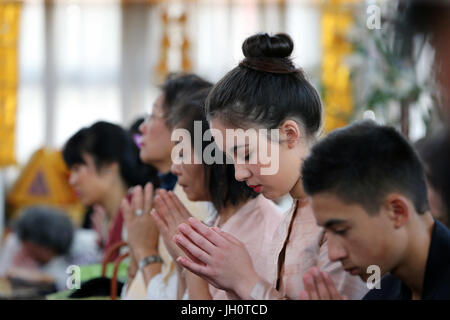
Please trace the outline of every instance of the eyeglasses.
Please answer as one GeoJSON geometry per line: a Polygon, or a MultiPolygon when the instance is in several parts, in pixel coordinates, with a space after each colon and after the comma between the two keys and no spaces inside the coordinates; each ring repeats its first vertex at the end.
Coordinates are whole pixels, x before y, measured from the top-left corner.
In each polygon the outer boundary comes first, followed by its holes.
{"type": "Polygon", "coordinates": [[[159,119],[164,119],[166,118],[165,115],[157,113],[156,114],[154,113],[150,113],[152,114],[148,114],[145,118],[145,122],[148,123],[154,120],[159,119]]]}

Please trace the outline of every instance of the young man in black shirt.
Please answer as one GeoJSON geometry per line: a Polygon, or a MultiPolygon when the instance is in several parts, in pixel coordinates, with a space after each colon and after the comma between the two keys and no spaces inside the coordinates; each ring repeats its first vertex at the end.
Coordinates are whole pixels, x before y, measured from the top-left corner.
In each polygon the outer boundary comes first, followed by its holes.
{"type": "MultiPolygon", "coordinates": [[[[359,275],[364,281],[371,280],[373,270],[379,270],[382,277],[379,289],[375,288],[368,292],[364,299],[450,299],[450,231],[441,223],[433,218],[429,210],[424,174],[419,158],[411,145],[393,128],[378,125],[370,121],[362,121],[332,132],[312,149],[311,155],[304,162],[302,174],[305,191],[311,197],[313,209],[318,224],[325,227],[327,231],[329,254],[330,261],[341,261],[345,270],[354,275],[359,275]]],[[[306,291],[300,294],[300,299],[341,299],[329,277],[314,267],[303,276],[306,291]]]]}

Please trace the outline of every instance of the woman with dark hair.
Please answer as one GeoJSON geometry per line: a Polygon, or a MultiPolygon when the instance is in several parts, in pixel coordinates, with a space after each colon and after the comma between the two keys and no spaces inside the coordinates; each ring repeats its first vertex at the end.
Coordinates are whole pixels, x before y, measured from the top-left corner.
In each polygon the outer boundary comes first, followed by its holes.
{"type": "MultiPolygon", "coordinates": [[[[156,169],[142,163],[139,157],[139,150],[129,133],[118,125],[102,121],[80,130],[69,139],[63,149],[63,157],[70,170],[70,177],[69,182],[74,188],[77,195],[84,206],[100,205],[105,211],[108,219],[111,223],[107,240],[103,248],[106,250],[116,243],[122,240],[123,218],[119,211],[121,200],[127,196],[128,190],[131,186],[140,185],[150,182],[157,184],[156,169]]],[[[111,261],[117,257],[117,253],[111,256],[111,261]]]]}
{"type": "Polygon", "coordinates": [[[184,97],[195,93],[203,89],[212,87],[211,83],[194,74],[176,73],[168,75],[161,87],[161,92],[153,104],[152,112],[138,128],[141,133],[140,144],[140,156],[143,162],[152,165],[158,170],[158,174],[161,184],[161,188],[168,190],[172,190],[176,183],[176,177],[169,171],[172,164],[171,157],[171,152],[173,144],[170,138],[170,135],[174,125],[172,120],[173,108],[184,97]]]}
{"type": "Polygon", "coordinates": [[[176,238],[176,243],[186,252],[188,257],[180,257],[177,261],[184,267],[206,280],[215,287],[225,290],[243,299],[297,299],[303,290],[302,275],[312,267],[317,267],[324,272],[329,273],[337,285],[338,291],[352,299],[360,299],[368,289],[358,277],[347,275],[340,262],[331,263],[329,259],[325,230],[316,224],[311,205],[303,190],[300,173],[302,164],[321,127],[322,107],[318,93],[305,77],[303,71],[295,67],[289,57],[293,50],[293,41],[287,34],[279,34],[272,36],[265,34],[257,34],[246,39],[242,47],[245,59],[218,82],[212,90],[206,102],[207,113],[215,140],[224,140],[228,130],[233,130],[237,136],[237,144],[227,140],[220,146],[227,155],[234,160],[235,174],[236,179],[245,183],[268,199],[277,199],[288,193],[296,200],[276,232],[271,246],[266,253],[267,276],[261,275],[253,265],[245,245],[233,236],[223,231],[208,228],[194,219],[189,219],[189,223],[180,225],[179,230],[181,235],[176,238]],[[257,132],[255,142],[246,142],[244,130],[257,132]],[[264,162],[260,155],[266,145],[270,153],[270,163],[264,162]]]}
{"type": "MultiPolygon", "coordinates": [[[[191,95],[208,88],[213,87],[211,83],[194,74],[184,73],[174,73],[169,75],[161,86],[161,93],[155,101],[151,113],[139,127],[141,135],[139,141],[140,157],[143,162],[154,166],[157,170],[161,189],[170,190],[183,193],[180,186],[176,184],[178,179],[170,170],[172,163],[171,153],[173,145],[171,134],[174,124],[172,118],[175,111],[175,106],[191,95]]],[[[164,274],[164,283],[174,271],[174,264],[162,241],[158,241],[158,231],[154,222],[149,215],[133,215],[134,219],[126,220],[127,233],[131,236],[127,239],[130,247],[146,247],[145,251],[133,251],[129,273],[135,284],[140,283],[139,289],[134,290],[133,285],[125,289],[134,297],[142,296],[143,290],[157,274],[164,274]],[[158,261],[149,264],[144,263],[154,258],[158,261]]],[[[196,203],[196,218],[205,217],[205,208],[203,204],[196,203]]],[[[183,201],[191,202],[182,194],[183,201]]],[[[136,187],[136,193],[145,192],[136,187]]],[[[160,288],[160,292],[166,291],[160,288]]],[[[165,296],[162,293],[159,297],[165,296]]]]}
{"type": "MultiPolygon", "coordinates": [[[[269,244],[276,227],[281,221],[281,213],[273,202],[256,193],[243,182],[237,181],[234,177],[234,165],[226,163],[225,155],[218,149],[212,150],[214,146],[214,141],[196,140],[201,135],[205,134],[209,129],[204,110],[204,101],[209,90],[204,90],[175,106],[172,118],[174,122],[174,128],[173,137],[183,133],[183,139],[177,142],[173,155],[178,157],[172,166],[171,170],[178,178],[178,182],[186,194],[188,199],[192,201],[210,201],[217,213],[211,223],[215,226],[225,230],[241,240],[249,250],[253,262],[257,269],[262,272],[261,267],[264,263],[265,257],[260,255],[264,246],[269,244]],[[210,164],[202,156],[211,149],[211,157],[221,160],[210,164]]],[[[172,191],[159,190],[154,200],[154,209],[153,214],[165,244],[174,260],[184,254],[171,239],[180,221],[188,221],[191,214],[172,191]]],[[[178,298],[182,298],[183,289],[187,289],[187,296],[191,299],[226,299],[228,295],[222,290],[217,290],[202,279],[189,272],[182,273],[181,268],[177,265],[179,292],[178,298]]]]}

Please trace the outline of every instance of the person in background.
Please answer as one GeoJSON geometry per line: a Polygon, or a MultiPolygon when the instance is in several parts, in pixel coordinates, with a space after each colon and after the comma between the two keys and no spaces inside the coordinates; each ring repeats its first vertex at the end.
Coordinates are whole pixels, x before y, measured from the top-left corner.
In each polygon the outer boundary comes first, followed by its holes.
{"type": "MultiPolygon", "coordinates": [[[[161,87],[161,92],[155,101],[151,113],[139,127],[141,136],[138,140],[140,147],[140,157],[143,162],[154,166],[158,171],[158,176],[161,183],[160,188],[168,191],[173,190],[177,195],[196,217],[203,220],[210,216],[210,206],[205,202],[193,202],[188,200],[185,193],[177,183],[177,176],[170,172],[172,161],[171,155],[174,144],[171,140],[172,130],[175,124],[173,118],[175,112],[174,107],[181,101],[198,92],[212,87],[211,83],[196,75],[187,73],[175,73],[168,76],[161,87]]],[[[122,297],[132,299],[141,299],[145,298],[156,299],[176,299],[176,293],[173,289],[173,284],[176,279],[175,266],[163,241],[158,240],[158,231],[154,222],[150,215],[144,214],[138,216],[134,215],[127,225],[127,233],[134,235],[128,239],[131,248],[145,248],[145,251],[133,252],[129,272],[129,283],[124,287],[122,297]],[[143,263],[146,261],[153,261],[153,263],[143,263]]],[[[144,190],[139,188],[135,191],[143,197],[144,190]]]]}
{"type": "MultiPolygon", "coordinates": [[[[105,223],[108,219],[106,213],[104,209],[101,205],[96,204],[88,207],[82,223],[82,228],[87,229],[93,229],[97,231],[99,235],[99,242],[102,248],[107,242],[108,240],[108,231],[107,224],[105,223]]],[[[139,126],[143,123],[145,119],[144,117],[140,117],[135,120],[129,128],[128,130],[139,149],[140,147],[140,143],[141,135],[139,131],[139,126]]]]}
{"type": "MultiPolygon", "coordinates": [[[[101,121],[95,123],[91,126],[83,128],[73,135],[67,142],[63,148],[63,157],[70,170],[69,184],[74,187],[76,193],[83,205],[88,206],[101,206],[100,212],[104,210],[108,225],[108,234],[106,242],[103,248],[105,251],[124,239],[123,222],[123,217],[120,211],[120,203],[123,198],[128,196],[128,188],[138,185],[144,185],[148,182],[152,182],[157,185],[156,169],[143,163],[139,157],[139,150],[128,132],[116,124],[101,121]]],[[[109,261],[114,261],[118,255],[118,251],[110,257],[109,261]]],[[[97,229],[101,229],[101,220],[97,218],[97,229]]]]}
{"type": "Polygon", "coordinates": [[[416,142],[415,146],[420,156],[424,166],[425,173],[427,184],[428,199],[432,215],[448,227],[450,222],[450,129],[443,129],[435,133],[416,142]]]}
{"type": "Polygon", "coordinates": [[[132,137],[134,141],[140,150],[141,146],[142,135],[140,131],[140,126],[144,123],[145,119],[145,117],[139,117],[132,123],[128,130],[132,137]]]}
{"type": "Polygon", "coordinates": [[[69,218],[63,211],[45,206],[34,206],[24,210],[15,222],[12,233],[8,237],[0,255],[0,274],[23,278],[33,281],[44,279],[51,279],[55,283],[57,290],[66,290],[67,267],[71,265],[80,265],[96,263],[101,259],[101,250],[97,245],[95,232],[87,230],[74,228],[69,218]]]}
{"type": "Polygon", "coordinates": [[[161,87],[161,92],[155,101],[151,113],[140,126],[139,130],[142,136],[140,140],[140,157],[143,162],[154,166],[158,171],[158,175],[161,183],[160,188],[167,190],[171,190],[175,187],[176,181],[176,176],[171,173],[170,170],[172,164],[171,155],[173,144],[171,140],[171,134],[173,126],[172,115],[172,109],[178,100],[205,88],[210,88],[212,84],[198,76],[193,74],[187,74],[175,73],[169,75],[161,87]]]}

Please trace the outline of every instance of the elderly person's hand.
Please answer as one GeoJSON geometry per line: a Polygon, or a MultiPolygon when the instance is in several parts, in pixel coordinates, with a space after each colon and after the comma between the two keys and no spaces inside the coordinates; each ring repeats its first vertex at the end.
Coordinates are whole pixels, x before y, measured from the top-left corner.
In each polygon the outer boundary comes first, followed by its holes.
{"type": "Polygon", "coordinates": [[[179,257],[177,260],[181,265],[204,279],[217,288],[224,290],[242,299],[249,299],[252,290],[254,286],[261,278],[255,271],[251,258],[244,244],[231,235],[217,228],[209,228],[199,221],[193,218],[189,218],[189,224],[182,223],[179,227],[180,234],[173,237],[176,243],[189,257],[179,257]],[[194,261],[191,257],[195,257],[194,261]]]}
{"type": "Polygon", "coordinates": [[[299,297],[300,300],[347,300],[347,297],[340,294],[336,288],[334,283],[330,275],[326,272],[320,271],[320,269],[316,267],[313,267],[306,272],[303,276],[303,279],[305,291],[300,292],[299,297]]]}
{"type": "Polygon", "coordinates": [[[184,255],[183,251],[174,243],[173,238],[178,232],[178,225],[185,222],[186,224],[191,215],[178,198],[172,191],[167,192],[166,190],[159,190],[157,195],[154,201],[155,205],[155,209],[152,214],[168,251],[171,255],[174,261],[180,256],[184,255]]]}
{"type": "Polygon", "coordinates": [[[158,241],[159,233],[155,223],[150,213],[153,208],[153,187],[151,183],[148,183],[143,190],[141,186],[133,187],[131,203],[126,198],[122,202],[121,207],[127,232],[127,240],[136,261],[140,261],[143,258],[148,256],[157,254],[158,248],[158,241]]]}

